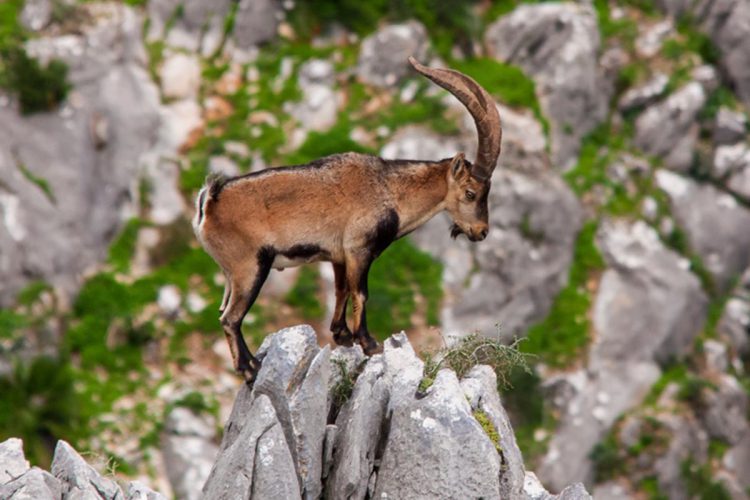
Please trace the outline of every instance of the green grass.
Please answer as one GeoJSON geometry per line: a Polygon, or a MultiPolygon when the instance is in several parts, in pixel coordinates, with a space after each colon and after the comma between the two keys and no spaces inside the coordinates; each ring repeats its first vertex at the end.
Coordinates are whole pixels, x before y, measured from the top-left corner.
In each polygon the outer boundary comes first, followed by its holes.
{"type": "Polygon", "coordinates": [[[681,474],[682,478],[685,482],[690,497],[699,500],[729,500],[732,498],[724,486],[719,482],[714,480],[714,475],[709,465],[699,465],[690,459],[686,459],[681,465],[681,474]]]}
{"type": "Polygon", "coordinates": [[[417,310],[415,294],[421,295],[424,299],[427,324],[436,326],[439,322],[439,306],[442,299],[442,265],[428,254],[419,250],[405,238],[393,243],[373,264],[369,273],[368,324],[370,332],[382,341],[393,333],[412,327],[411,317],[417,310]]]}
{"type": "Polygon", "coordinates": [[[128,221],[122,229],[119,235],[110,246],[109,251],[108,262],[116,272],[120,272],[124,273],[130,271],[130,264],[135,252],[138,233],[140,229],[144,226],[144,222],[139,219],[135,218],[128,221]]]}
{"type": "Polygon", "coordinates": [[[574,361],[583,351],[589,342],[590,323],[587,316],[591,303],[591,298],[585,288],[586,283],[593,273],[601,271],[605,266],[594,241],[597,227],[595,222],[589,222],[584,226],[579,235],[574,250],[573,260],[568,277],[568,284],[557,296],[546,319],[530,328],[526,340],[521,347],[526,352],[535,354],[544,362],[555,367],[564,367],[574,361]]]}
{"type": "Polygon", "coordinates": [[[533,463],[535,459],[545,453],[546,445],[544,441],[538,441],[534,435],[538,429],[551,429],[554,425],[554,419],[550,409],[546,406],[541,387],[541,379],[535,370],[527,370],[522,367],[515,367],[508,375],[509,384],[506,388],[499,385],[498,389],[502,396],[503,404],[510,416],[517,442],[527,464],[533,463]]]}
{"type": "Polygon", "coordinates": [[[546,132],[550,128],[542,112],[537,97],[534,82],[518,67],[488,58],[475,58],[462,61],[455,61],[451,63],[454,68],[469,75],[491,94],[505,104],[512,107],[528,108],[532,110],[535,116],[542,124],[546,132]]]}

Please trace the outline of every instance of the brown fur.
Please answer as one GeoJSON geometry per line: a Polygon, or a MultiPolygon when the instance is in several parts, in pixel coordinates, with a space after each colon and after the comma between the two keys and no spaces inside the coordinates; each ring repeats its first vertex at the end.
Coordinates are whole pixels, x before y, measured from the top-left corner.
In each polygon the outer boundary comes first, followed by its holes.
{"type": "Polygon", "coordinates": [[[210,178],[198,196],[193,224],[198,239],[223,270],[227,280],[222,306],[221,322],[231,350],[235,369],[251,384],[260,365],[246,345],[239,326],[256,299],[272,267],[279,268],[317,261],[328,261],[333,264],[336,290],[336,303],[331,329],[338,344],[350,345],[356,339],[368,355],[379,351],[378,343],[368,333],[366,321],[367,277],[371,263],[395,240],[414,230],[439,212],[446,210],[454,221],[450,236],[465,234],[473,241],[480,241],[487,236],[489,179],[499,156],[502,132],[499,115],[490,95],[470,78],[456,71],[428,68],[409,58],[415,69],[452,93],[465,105],[475,120],[479,142],[476,166],[465,160],[463,154],[436,162],[412,160],[389,160],[353,153],[335,155],[317,160],[306,165],[277,168],[234,178],[210,178]],[[351,297],[353,314],[351,331],[346,322],[346,304],[351,297]]]}

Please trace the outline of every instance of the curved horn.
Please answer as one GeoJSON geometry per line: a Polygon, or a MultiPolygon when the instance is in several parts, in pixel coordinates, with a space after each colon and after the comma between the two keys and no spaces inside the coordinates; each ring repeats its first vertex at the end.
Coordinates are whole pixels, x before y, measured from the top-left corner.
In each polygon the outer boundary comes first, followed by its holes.
{"type": "Polygon", "coordinates": [[[478,135],[478,148],[473,175],[481,180],[485,180],[491,177],[501,150],[502,127],[500,117],[493,99],[475,80],[457,71],[449,69],[436,69],[427,67],[419,63],[415,58],[410,56],[407,60],[417,71],[448,91],[456,97],[467,109],[474,119],[478,135]]]}

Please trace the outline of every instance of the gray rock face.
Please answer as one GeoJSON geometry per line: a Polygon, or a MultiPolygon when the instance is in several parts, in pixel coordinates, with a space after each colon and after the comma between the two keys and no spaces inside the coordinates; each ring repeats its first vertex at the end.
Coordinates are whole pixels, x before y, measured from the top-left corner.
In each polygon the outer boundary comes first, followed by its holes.
{"type": "Polygon", "coordinates": [[[618,103],[618,107],[620,111],[628,111],[644,107],[651,104],[663,94],[669,81],[669,77],[663,73],[657,73],[655,76],[640,86],[639,87],[631,88],[623,94],[618,103]]]}
{"type": "Polygon", "coordinates": [[[337,96],[333,88],[334,71],[333,64],[329,61],[318,59],[313,59],[304,63],[300,68],[298,81],[304,97],[300,102],[291,104],[288,107],[291,115],[300,122],[301,127],[305,130],[323,131],[328,129],[336,123],[338,110],[337,96]]]}
{"type": "Polygon", "coordinates": [[[714,44],[720,49],[722,56],[721,62],[737,93],[746,106],[750,106],[750,4],[743,0],[707,0],[700,2],[694,2],[694,14],[704,30],[711,38],[714,44]]]}
{"type": "Polygon", "coordinates": [[[740,206],[734,198],[710,185],[702,185],[679,175],[663,170],[656,173],[657,185],[669,195],[672,212],[678,225],[686,232],[691,249],[701,256],[704,264],[715,280],[720,291],[726,291],[733,278],[745,270],[750,264],[750,232],[746,230],[750,225],[750,211],[740,206]]]}
{"type": "Polygon", "coordinates": [[[168,45],[195,52],[201,50],[205,55],[209,55],[218,48],[225,19],[229,12],[231,0],[218,0],[210,2],[206,2],[199,0],[149,0],[148,5],[149,29],[148,36],[149,40],[165,39],[168,45]],[[169,32],[165,31],[170,24],[169,32]],[[177,17],[174,13],[181,13],[177,17]]]}
{"type": "Polygon", "coordinates": [[[744,113],[732,110],[722,106],[717,113],[716,120],[714,127],[713,139],[716,144],[733,144],[741,140],[747,136],[747,119],[744,113]]]}
{"type": "Polygon", "coordinates": [[[52,9],[52,1],[48,0],[25,0],[22,11],[21,10],[20,20],[23,26],[28,29],[34,31],[39,31],[48,25],[51,19],[52,9]]]}
{"type": "Polygon", "coordinates": [[[0,484],[6,483],[24,474],[29,468],[29,463],[25,458],[23,450],[23,444],[21,440],[16,438],[10,438],[0,444],[0,484]]]}
{"type": "Polygon", "coordinates": [[[133,481],[128,484],[126,495],[126,500],[167,500],[165,496],[152,490],[138,481],[133,481]]]}
{"type": "Polygon", "coordinates": [[[57,443],[51,468],[51,474],[61,482],[63,495],[67,498],[100,498],[108,500],[123,500],[124,496],[118,485],[113,480],[101,477],[69,444],[61,440],[57,443]]]}
{"type": "Polygon", "coordinates": [[[197,415],[187,408],[177,407],[168,414],[165,426],[165,430],[162,440],[162,449],[167,475],[176,495],[181,498],[190,499],[200,499],[200,492],[210,473],[218,451],[218,446],[214,443],[215,435],[214,425],[209,419],[197,415]]]}
{"type": "Polygon", "coordinates": [[[750,339],[750,267],[742,275],[736,288],[728,299],[716,330],[724,337],[728,339],[733,348],[741,355],[745,355],[748,351],[750,339]]]}
{"type": "Polygon", "coordinates": [[[68,292],[76,290],[78,274],[102,258],[123,217],[130,213],[137,196],[136,176],[142,152],[148,150],[154,140],[159,123],[157,88],[150,80],[145,64],[145,55],[140,35],[141,21],[130,8],[116,4],[89,6],[98,20],[96,25],[83,27],[83,34],[50,39],[42,38],[29,43],[29,52],[44,59],[53,56],[63,59],[69,64],[73,88],[69,101],[59,112],[22,116],[10,107],[0,108],[0,176],[4,180],[0,186],[0,276],[3,286],[0,292],[0,305],[6,305],[28,280],[42,279],[68,292]],[[46,180],[50,193],[46,192],[31,176],[46,180]],[[93,131],[106,124],[106,137],[97,137],[93,131]]]}
{"type": "MultiPolygon", "coordinates": [[[[0,485],[0,498],[10,500],[56,500],[62,498],[63,492],[61,483],[51,474],[36,467],[34,467],[29,470],[10,482],[0,485]]],[[[98,496],[93,498],[102,498],[98,496]]]]}
{"type": "Polygon", "coordinates": [[[685,170],[689,168],[693,159],[693,150],[698,132],[698,126],[696,119],[698,113],[705,103],[706,95],[702,86],[696,82],[691,82],[675,92],[660,103],[650,107],[640,115],[636,121],[636,128],[635,145],[647,153],[663,158],[665,165],[676,170],[685,170]]]}
{"type": "Polygon", "coordinates": [[[711,438],[720,439],[732,445],[739,443],[750,430],[750,425],[747,420],[748,404],[748,395],[737,379],[730,375],[723,374],[718,377],[716,390],[706,391],[705,402],[706,410],[700,414],[703,421],[704,427],[711,438]]]}
{"type": "Polygon", "coordinates": [[[374,498],[423,498],[450,499],[462,497],[479,498],[499,498],[500,461],[493,444],[473,417],[455,374],[447,370],[441,370],[425,397],[395,411],[392,417],[390,432],[378,474],[374,498]]]}
{"type": "Polygon", "coordinates": [[[642,222],[631,224],[613,222],[605,225],[600,232],[598,242],[609,268],[602,277],[593,311],[593,322],[598,335],[592,351],[592,362],[597,359],[651,361],[662,363],[684,354],[702,327],[707,305],[707,299],[696,276],[686,269],[686,264],[680,256],[664,247],[655,230],[642,222]]]}
{"type": "Polygon", "coordinates": [[[393,86],[406,76],[411,70],[407,60],[408,56],[414,56],[417,60],[424,61],[427,54],[429,43],[425,27],[416,20],[401,24],[386,25],[362,41],[357,69],[357,74],[362,81],[368,84],[383,87],[393,86]]]}
{"type": "Polygon", "coordinates": [[[731,145],[721,145],[716,148],[714,158],[712,173],[715,177],[723,182],[729,191],[746,201],[750,201],[750,146],[746,141],[731,145]]]}
{"type": "Polygon", "coordinates": [[[236,47],[244,50],[273,39],[276,35],[277,29],[283,13],[280,4],[277,0],[242,0],[239,4],[235,19],[232,38],[236,47]]]}
{"type": "Polygon", "coordinates": [[[587,367],[570,373],[563,373],[547,380],[553,403],[561,413],[559,425],[550,442],[548,451],[538,471],[542,480],[552,488],[559,490],[574,480],[592,480],[592,468],[588,456],[591,449],[603,436],[621,414],[640,403],[660,374],[657,363],[684,354],[702,327],[708,302],[696,277],[689,272],[679,256],[662,245],[656,232],[644,223],[609,222],[599,230],[598,243],[608,265],[601,279],[593,310],[593,325],[597,335],[590,349],[587,367]]]}
{"type": "Polygon", "coordinates": [[[609,98],[603,76],[598,67],[598,55],[600,40],[596,15],[590,6],[571,3],[546,3],[537,5],[522,5],[490,26],[486,34],[486,42],[492,55],[502,61],[518,65],[535,80],[541,107],[550,121],[552,142],[551,149],[552,164],[563,169],[571,167],[577,158],[581,138],[605,118],[607,111],[609,98]]]}
{"type": "Polygon", "coordinates": [[[501,475],[500,492],[501,498],[521,498],[523,489],[525,477],[523,458],[516,442],[509,418],[498,397],[496,375],[489,366],[476,366],[461,381],[461,386],[473,412],[479,410],[485,413],[499,436],[498,448],[501,461],[501,466],[505,473],[501,475]]]}

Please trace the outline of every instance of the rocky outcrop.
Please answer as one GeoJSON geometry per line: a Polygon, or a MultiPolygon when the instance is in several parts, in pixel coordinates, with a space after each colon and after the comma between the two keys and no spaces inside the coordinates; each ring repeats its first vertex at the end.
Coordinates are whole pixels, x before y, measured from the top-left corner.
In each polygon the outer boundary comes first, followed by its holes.
{"type": "Polygon", "coordinates": [[[222,38],[225,18],[229,13],[232,0],[220,0],[209,2],[198,0],[149,0],[148,5],[149,31],[147,35],[150,40],[164,39],[169,46],[194,52],[201,52],[208,56],[218,49],[222,38]]]}
{"type": "Polygon", "coordinates": [[[742,206],[731,196],[710,185],[697,183],[688,178],[662,169],[656,173],[657,185],[669,195],[672,212],[678,225],[685,231],[690,249],[700,256],[706,268],[712,275],[719,290],[726,291],[732,280],[746,269],[750,263],[750,233],[746,230],[750,225],[750,211],[742,206]]]}
{"type": "Polygon", "coordinates": [[[158,88],[150,81],[140,30],[143,21],[127,6],[111,3],[86,6],[97,20],[97,24],[81,26],[81,34],[52,38],[39,38],[28,43],[28,52],[44,61],[54,56],[69,64],[69,78],[73,86],[68,100],[58,112],[22,116],[12,107],[0,107],[0,209],[2,216],[0,224],[0,304],[7,304],[30,279],[40,279],[71,292],[77,288],[77,276],[85,269],[100,261],[123,217],[132,212],[137,196],[137,176],[141,155],[154,144],[160,122],[158,88]]]}
{"type": "Polygon", "coordinates": [[[37,500],[54,500],[86,498],[106,500],[165,500],[164,496],[137,482],[131,482],[125,487],[125,494],[114,478],[102,476],[92,467],[65,441],[58,441],[51,466],[51,474],[36,467],[29,468],[27,463],[23,471],[17,468],[18,461],[25,462],[19,439],[12,439],[0,444],[0,471],[13,472],[7,476],[0,475],[0,498],[10,500],[32,499],[37,500]],[[9,448],[13,449],[12,457],[5,453],[9,448]]]}
{"type": "MultiPolygon", "coordinates": [[[[452,370],[441,369],[432,386],[423,392],[418,389],[424,367],[403,333],[390,337],[384,344],[384,352],[366,360],[358,347],[334,350],[318,347],[314,330],[307,326],[297,326],[269,335],[258,352],[263,364],[253,388],[242,386],[227,423],[218,457],[203,488],[203,498],[218,499],[251,498],[320,498],[324,491],[327,498],[457,498],[467,496],[508,500],[586,500],[591,498],[581,484],[566,488],[558,497],[547,493],[532,473],[526,472],[511,426],[498,394],[495,374],[488,366],[475,366],[461,381],[452,370]],[[342,397],[342,377],[348,377],[353,386],[350,398],[342,397]],[[481,421],[474,417],[481,411],[481,421]]],[[[108,500],[137,499],[158,500],[162,497],[139,483],[128,484],[126,497],[114,481],[97,473],[67,443],[59,441],[50,474],[36,468],[28,469],[18,439],[0,443],[0,471],[9,471],[0,481],[0,498],[17,499],[30,497],[41,500],[89,496],[108,500]]]]}
{"type": "Polygon", "coordinates": [[[429,45],[427,31],[423,25],[415,20],[406,23],[387,25],[366,38],[362,42],[356,73],[363,82],[380,87],[388,87],[396,85],[405,77],[410,74],[411,68],[406,59],[411,55],[421,61],[425,60],[429,45]]]}
{"type": "Polygon", "coordinates": [[[593,323],[596,337],[589,351],[587,367],[555,375],[546,381],[553,404],[560,412],[560,421],[539,470],[540,478],[553,488],[562,488],[572,477],[592,482],[592,467],[589,457],[591,449],[606,433],[619,416],[639,404],[660,375],[659,364],[683,356],[701,329],[707,306],[707,300],[696,277],[687,270],[686,263],[680,256],[664,247],[655,231],[644,223],[609,222],[600,228],[598,242],[608,266],[601,279],[593,310],[593,323]]]}
{"type": "Polygon", "coordinates": [[[502,61],[518,65],[535,81],[540,104],[551,125],[551,157],[553,165],[561,169],[568,169],[575,163],[582,138],[606,117],[609,98],[603,75],[598,66],[598,55],[600,40],[596,14],[591,7],[580,3],[545,3],[520,6],[488,27],[485,40],[491,55],[502,61]]]}
{"type": "Polygon", "coordinates": [[[706,0],[699,2],[693,2],[693,15],[721,52],[721,61],[723,68],[731,81],[738,95],[746,105],[750,107],[750,4],[743,0],[706,0]]]}
{"type": "Polygon", "coordinates": [[[694,148],[698,135],[699,129],[696,119],[698,113],[706,101],[706,96],[703,88],[698,82],[691,82],[668,97],[662,102],[649,108],[640,115],[636,121],[636,128],[635,145],[648,154],[662,157],[667,167],[682,171],[686,170],[692,165],[694,148]]]}

